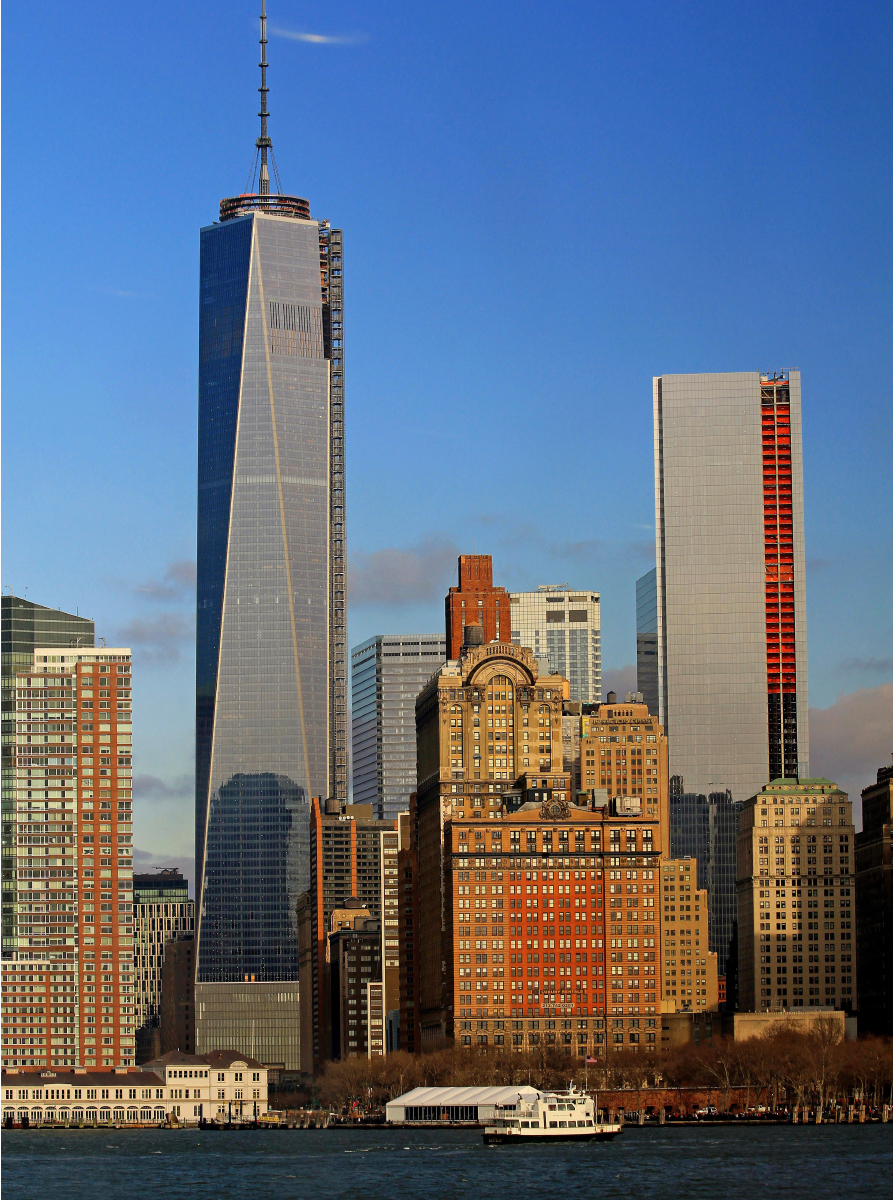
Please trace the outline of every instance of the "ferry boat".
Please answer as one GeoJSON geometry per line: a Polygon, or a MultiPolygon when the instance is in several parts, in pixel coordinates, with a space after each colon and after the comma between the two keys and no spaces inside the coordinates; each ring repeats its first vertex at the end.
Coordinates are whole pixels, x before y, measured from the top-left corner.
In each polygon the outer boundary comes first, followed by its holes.
{"type": "Polygon", "coordinates": [[[598,1123],[592,1098],[577,1091],[572,1085],[566,1092],[538,1092],[535,1097],[519,1093],[514,1104],[508,1102],[496,1105],[492,1123],[487,1125],[482,1136],[485,1144],[523,1144],[528,1142],[609,1140],[620,1134],[622,1126],[618,1123],[598,1123]]]}

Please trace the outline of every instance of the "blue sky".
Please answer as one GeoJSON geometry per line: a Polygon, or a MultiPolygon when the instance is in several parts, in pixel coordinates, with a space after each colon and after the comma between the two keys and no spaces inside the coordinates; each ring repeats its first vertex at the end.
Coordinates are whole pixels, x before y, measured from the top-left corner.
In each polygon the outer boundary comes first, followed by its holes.
{"type": "MultiPolygon", "coordinates": [[[[810,697],[815,708],[813,764],[857,788],[888,758],[893,711],[889,454],[891,430],[891,9],[878,3],[660,3],[308,4],[270,0],[270,127],[284,187],[345,230],[351,644],[375,632],[438,630],[458,551],[492,552],[497,580],[512,589],[565,581],[602,592],[605,663],[622,683],[634,658],[634,579],[653,563],[651,375],[664,372],[800,368],[803,388],[810,697]],[[310,33],[342,39],[321,44],[293,36],[310,33]]],[[[257,0],[113,5],[48,1],[39,11],[7,9],[4,25],[4,583],[35,600],[95,616],[99,634],[135,646],[139,842],[147,863],[191,854],[192,656],[196,425],[198,228],[214,220],[220,197],[244,190],[257,132],[257,0]]]]}

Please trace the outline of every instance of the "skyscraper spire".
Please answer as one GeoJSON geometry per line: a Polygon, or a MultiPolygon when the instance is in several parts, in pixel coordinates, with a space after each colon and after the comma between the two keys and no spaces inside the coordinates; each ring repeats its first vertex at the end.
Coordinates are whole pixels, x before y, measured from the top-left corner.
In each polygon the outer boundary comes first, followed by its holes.
{"type": "Polygon", "coordinates": [[[262,10],[260,15],[261,81],[259,89],[261,100],[259,113],[260,121],[260,135],[256,140],[249,174],[242,194],[220,200],[220,221],[227,221],[251,212],[264,212],[310,220],[309,202],[304,198],[284,195],[271,139],[268,134],[267,83],[267,17],[265,0],[262,0],[262,10]],[[275,193],[271,187],[271,171],[275,185],[275,193]]]}
{"type": "Polygon", "coordinates": [[[266,55],[267,38],[266,33],[266,23],[265,0],[262,0],[262,10],[260,18],[261,74],[261,85],[259,89],[261,97],[261,105],[259,114],[261,122],[260,135],[256,142],[256,146],[260,151],[260,171],[258,191],[262,195],[269,195],[270,189],[268,162],[268,150],[272,151],[272,142],[268,135],[267,128],[267,94],[269,90],[266,81],[267,60],[266,55]]]}

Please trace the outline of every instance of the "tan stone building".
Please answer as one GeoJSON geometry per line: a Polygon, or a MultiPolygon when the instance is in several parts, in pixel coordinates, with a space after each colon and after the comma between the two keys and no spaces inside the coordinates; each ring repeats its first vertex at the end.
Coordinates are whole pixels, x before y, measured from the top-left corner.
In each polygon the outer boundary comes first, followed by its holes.
{"type": "MultiPolygon", "coordinates": [[[[462,658],[445,666],[418,697],[419,792],[407,818],[413,845],[405,851],[401,927],[413,940],[414,959],[401,995],[405,1006],[418,1004],[418,1043],[456,1037],[460,1045],[529,1048],[554,1043],[575,1054],[597,1053],[604,1045],[608,1021],[612,1040],[654,1048],[660,1016],[660,855],[669,838],[660,820],[661,793],[648,805],[639,793],[608,798],[600,787],[577,797],[564,763],[562,740],[568,684],[561,676],[542,676],[531,651],[505,643],[475,644],[475,630],[467,630],[462,658]]],[[[644,741],[656,728],[643,705],[599,706],[591,720],[592,745],[599,748],[622,736],[628,759],[657,755],[658,743],[644,741]]]]}
{"type": "Polygon", "coordinates": [[[717,955],[709,951],[707,891],[697,887],[697,860],[693,858],[662,860],[660,869],[662,897],[661,915],[662,991],[662,1013],[713,1011],[718,1009],[719,997],[717,955]]]}
{"type": "Polygon", "coordinates": [[[580,768],[581,790],[591,797],[601,793],[618,800],[617,808],[632,812],[638,804],[643,814],[660,825],[660,854],[669,856],[669,797],[668,744],[662,726],[644,703],[617,703],[609,692],[609,702],[598,706],[581,718],[580,768]]]}
{"type": "Polygon", "coordinates": [[[855,1005],[856,988],[854,938],[854,833],[851,804],[846,794],[828,779],[776,779],[741,808],[738,839],[739,1008],[754,1011],[793,1008],[824,1007],[851,1010],[855,1005]]]}
{"type": "Polygon", "coordinates": [[[454,1015],[452,1001],[453,947],[448,936],[444,899],[451,886],[444,827],[454,819],[500,819],[504,807],[520,801],[520,792],[513,786],[523,772],[531,772],[538,794],[566,802],[570,799],[570,778],[562,772],[562,702],[567,698],[568,682],[558,676],[540,676],[539,665],[531,651],[506,642],[482,643],[482,630],[478,624],[465,625],[465,643],[459,660],[446,663],[421,692],[416,703],[418,782],[415,817],[418,858],[417,903],[421,924],[418,951],[419,1029],[423,1043],[453,1036],[454,1015]]]}

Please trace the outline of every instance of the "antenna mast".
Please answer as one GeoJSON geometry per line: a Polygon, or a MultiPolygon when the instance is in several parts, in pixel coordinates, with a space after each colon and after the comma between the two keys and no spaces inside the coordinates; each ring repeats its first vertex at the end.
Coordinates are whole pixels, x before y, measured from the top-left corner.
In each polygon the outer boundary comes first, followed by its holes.
{"type": "Polygon", "coordinates": [[[266,23],[265,0],[262,0],[262,10],[260,18],[261,74],[261,86],[259,90],[261,97],[261,106],[259,114],[261,122],[260,135],[256,142],[256,146],[260,151],[259,195],[270,195],[270,186],[268,166],[268,150],[272,151],[272,142],[268,135],[267,128],[267,97],[268,89],[266,79],[267,62],[266,55],[267,38],[266,33],[266,23]]]}

